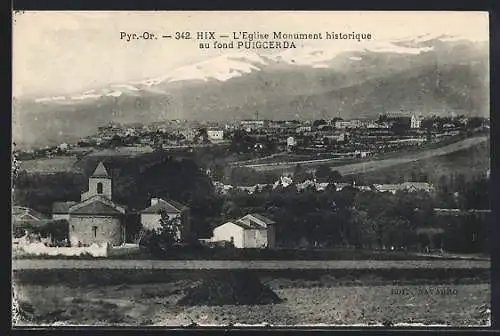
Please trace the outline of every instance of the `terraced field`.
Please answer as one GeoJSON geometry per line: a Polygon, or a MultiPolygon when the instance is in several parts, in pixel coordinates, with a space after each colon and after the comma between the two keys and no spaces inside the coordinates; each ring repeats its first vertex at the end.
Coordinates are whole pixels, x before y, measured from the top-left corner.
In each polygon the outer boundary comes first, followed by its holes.
{"type": "Polygon", "coordinates": [[[353,174],[385,168],[396,165],[413,162],[434,157],[448,154],[474,146],[489,140],[489,136],[477,136],[458,141],[441,147],[413,153],[405,153],[403,150],[399,156],[386,159],[372,160],[342,165],[337,165],[339,159],[313,160],[294,162],[279,162],[259,164],[254,164],[244,165],[245,167],[254,169],[258,171],[268,171],[293,168],[296,164],[300,164],[312,171],[320,164],[330,164],[335,165],[335,169],[344,175],[353,174]]]}

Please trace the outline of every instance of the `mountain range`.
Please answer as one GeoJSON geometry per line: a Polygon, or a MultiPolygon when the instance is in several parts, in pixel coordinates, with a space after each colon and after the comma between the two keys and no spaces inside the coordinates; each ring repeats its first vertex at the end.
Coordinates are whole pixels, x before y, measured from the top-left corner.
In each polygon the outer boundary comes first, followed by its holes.
{"type": "Polygon", "coordinates": [[[448,115],[451,111],[459,114],[489,116],[489,47],[487,42],[474,42],[447,35],[435,36],[429,35],[410,39],[374,44],[343,50],[334,47],[289,49],[275,54],[260,54],[253,52],[232,52],[173,70],[166,74],[154,78],[115,84],[72,95],[31,98],[16,97],[13,101],[13,140],[19,144],[50,144],[70,141],[95,133],[97,127],[110,122],[145,123],[169,119],[208,120],[236,120],[252,118],[257,115],[263,119],[313,119],[338,117],[349,118],[376,118],[380,113],[404,111],[424,115],[448,115]]]}

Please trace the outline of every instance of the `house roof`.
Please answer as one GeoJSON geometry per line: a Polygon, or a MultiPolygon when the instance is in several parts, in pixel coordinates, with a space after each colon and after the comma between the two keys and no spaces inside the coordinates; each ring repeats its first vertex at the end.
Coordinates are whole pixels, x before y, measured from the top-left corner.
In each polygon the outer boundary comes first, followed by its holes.
{"type": "Polygon", "coordinates": [[[13,206],[12,210],[12,214],[15,220],[43,220],[48,219],[48,217],[41,213],[33,209],[26,207],[17,206],[13,206]]]}
{"type": "Polygon", "coordinates": [[[168,213],[180,213],[183,211],[188,209],[189,208],[180,203],[172,200],[168,200],[158,199],[158,201],[156,204],[149,207],[141,211],[141,213],[157,214],[161,212],[161,211],[165,211],[168,213]]]}
{"type": "Polygon", "coordinates": [[[121,215],[122,213],[115,207],[110,204],[107,204],[98,199],[96,199],[84,206],[69,211],[71,215],[121,215]]]}
{"type": "Polygon", "coordinates": [[[251,213],[253,214],[248,214],[237,221],[242,222],[252,228],[264,228],[275,223],[274,221],[268,218],[257,213],[251,213]]]}
{"type": "Polygon", "coordinates": [[[99,163],[91,176],[92,177],[104,177],[109,178],[110,176],[107,171],[102,162],[99,162],[99,163]]]}
{"type": "Polygon", "coordinates": [[[78,203],[74,201],[67,201],[65,202],[57,202],[53,203],[52,209],[52,213],[55,214],[65,214],[69,213],[70,207],[78,203]]]}
{"type": "Polygon", "coordinates": [[[218,226],[219,227],[223,225],[230,224],[232,224],[240,227],[245,230],[260,229],[260,230],[264,229],[263,227],[254,223],[249,222],[251,223],[244,222],[240,220],[235,220],[237,221],[232,221],[226,222],[218,226]]]}

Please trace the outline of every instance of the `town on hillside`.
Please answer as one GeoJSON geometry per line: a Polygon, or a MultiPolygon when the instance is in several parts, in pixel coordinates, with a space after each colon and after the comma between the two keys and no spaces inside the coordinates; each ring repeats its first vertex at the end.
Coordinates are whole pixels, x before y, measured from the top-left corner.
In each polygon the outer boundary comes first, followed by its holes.
{"type": "Polygon", "coordinates": [[[284,249],[347,247],[408,250],[423,252],[451,250],[480,252],[482,244],[477,242],[478,235],[484,239],[484,216],[479,216],[467,246],[459,247],[442,222],[440,209],[455,209],[454,218],[489,210],[487,197],[481,186],[488,184],[489,168],[471,174],[445,174],[438,176],[431,169],[419,167],[402,174],[394,167],[395,173],[389,173],[373,180],[376,173],[341,173],[342,168],[362,163],[364,171],[369,164],[389,161],[395,154],[424,153],[489,134],[488,119],[461,116],[424,118],[400,114],[386,114],[373,121],[349,120],[280,121],[246,120],[231,124],[203,123],[195,126],[176,121],[146,125],[112,125],[99,128],[97,135],[71,144],[64,143],[54,148],[15,152],[17,178],[13,216],[15,243],[21,253],[59,253],[53,247],[75,247],[77,253],[93,253],[97,255],[132,254],[145,250],[167,255],[169,247],[203,246],[207,248],[284,249]],[[74,157],[76,161],[69,170],[42,172],[26,168],[31,161],[48,161],[74,157]],[[366,226],[373,226],[371,215],[377,218],[379,229],[368,234],[366,226]],[[308,205],[297,213],[293,199],[308,205]],[[376,204],[387,198],[386,209],[376,210],[376,204]],[[404,238],[383,232],[382,228],[404,234],[404,238]],[[401,205],[401,198],[406,198],[410,205],[401,205]],[[162,173],[171,174],[170,178],[161,178],[162,173]],[[90,247],[102,246],[99,253],[90,247]],[[46,197],[40,199],[41,187],[46,197]],[[211,198],[208,205],[202,201],[211,198]],[[66,188],[62,194],[56,191],[66,188]],[[352,230],[363,232],[361,236],[352,230]]]}

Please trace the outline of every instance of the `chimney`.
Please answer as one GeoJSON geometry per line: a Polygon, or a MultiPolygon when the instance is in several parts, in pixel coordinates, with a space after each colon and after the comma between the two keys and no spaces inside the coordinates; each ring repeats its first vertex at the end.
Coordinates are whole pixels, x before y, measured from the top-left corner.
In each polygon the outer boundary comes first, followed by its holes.
{"type": "Polygon", "coordinates": [[[158,204],[159,199],[157,198],[152,198],[151,201],[151,206],[153,206],[157,204],[158,204]]]}

